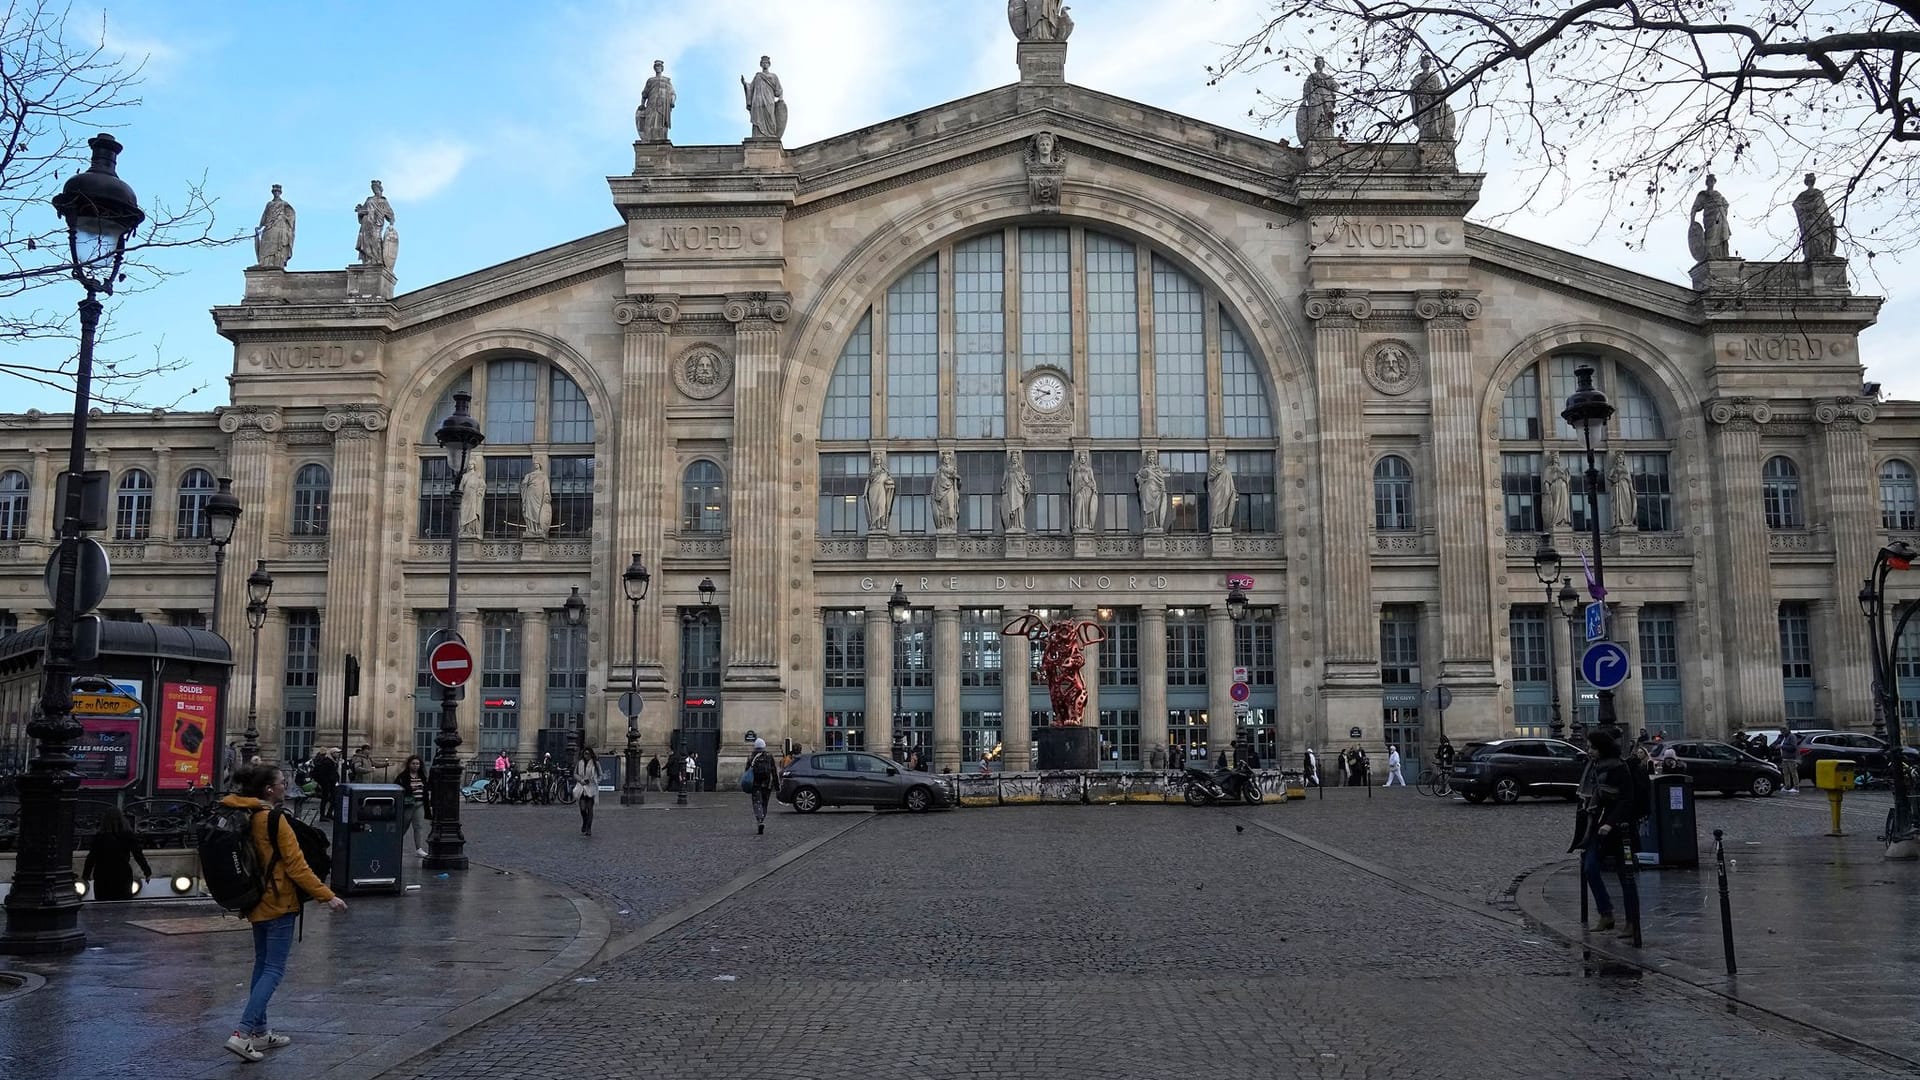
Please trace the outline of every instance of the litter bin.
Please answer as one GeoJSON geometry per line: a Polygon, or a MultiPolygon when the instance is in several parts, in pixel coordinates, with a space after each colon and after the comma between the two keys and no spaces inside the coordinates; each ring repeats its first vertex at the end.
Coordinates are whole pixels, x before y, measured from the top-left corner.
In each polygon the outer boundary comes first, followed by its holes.
{"type": "Polygon", "coordinates": [[[1641,861],[1661,866],[1697,866],[1699,861],[1696,816],[1691,777],[1683,773],[1664,773],[1652,777],[1652,804],[1649,815],[1641,824],[1638,850],[1642,855],[1641,861]],[[1645,858],[1646,853],[1654,857],[1650,860],[1645,858]]]}
{"type": "Polygon", "coordinates": [[[390,784],[341,784],[336,787],[331,886],[337,894],[350,895],[378,892],[400,893],[403,889],[402,858],[402,787],[390,784]]]}

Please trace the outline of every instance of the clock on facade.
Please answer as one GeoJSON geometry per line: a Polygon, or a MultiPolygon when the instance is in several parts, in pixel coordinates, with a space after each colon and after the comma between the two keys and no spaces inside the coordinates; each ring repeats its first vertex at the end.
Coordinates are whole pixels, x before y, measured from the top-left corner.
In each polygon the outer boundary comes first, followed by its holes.
{"type": "Polygon", "coordinates": [[[1052,413],[1060,411],[1066,403],[1067,389],[1063,380],[1057,375],[1043,373],[1031,380],[1027,389],[1029,401],[1036,410],[1046,413],[1052,413]]]}

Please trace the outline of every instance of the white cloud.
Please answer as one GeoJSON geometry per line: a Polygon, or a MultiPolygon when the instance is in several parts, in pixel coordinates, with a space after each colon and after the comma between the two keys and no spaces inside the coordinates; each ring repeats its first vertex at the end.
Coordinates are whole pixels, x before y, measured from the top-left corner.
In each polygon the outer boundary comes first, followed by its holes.
{"type": "Polygon", "coordinates": [[[97,44],[109,55],[121,58],[124,69],[142,79],[163,80],[180,71],[194,50],[192,46],[160,37],[102,8],[74,8],[68,12],[64,30],[70,45],[90,47],[97,44]]]}
{"type": "Polygon", "coordinates": [[[452,184],[472,157],[472,147],[456,140],[442,137],[409,143],[391,142],[380,156],[380,178],[390,197],[415,202],[431,198],[452,184]]]}

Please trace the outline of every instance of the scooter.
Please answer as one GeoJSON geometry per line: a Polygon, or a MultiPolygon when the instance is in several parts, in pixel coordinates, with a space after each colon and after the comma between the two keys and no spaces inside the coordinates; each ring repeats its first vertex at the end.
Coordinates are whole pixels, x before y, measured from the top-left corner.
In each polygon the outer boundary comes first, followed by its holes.
{"type": "Polygon", "coordinates": [[[1185,768],[1184,799],[1191,806],[1243,802],[1248,805],[1259,805],[1264,797],[1250,766],[1244,762],[1232,768],[1211,773],[1192,767],[1185,768]]]}

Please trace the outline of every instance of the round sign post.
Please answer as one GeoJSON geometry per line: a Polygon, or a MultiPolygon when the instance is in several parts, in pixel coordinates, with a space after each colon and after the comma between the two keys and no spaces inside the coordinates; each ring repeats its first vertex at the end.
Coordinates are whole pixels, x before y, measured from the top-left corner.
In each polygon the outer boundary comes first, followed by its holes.
{"type": "Polygon", "coordinates": [[[463,685],[471,677],[474,665],[471,652],[464,643],[447,639],[434,647],[429,657],[429,672],[435,682],[446,688],[456,688],[463,685]]]}

